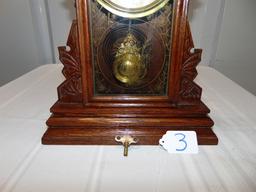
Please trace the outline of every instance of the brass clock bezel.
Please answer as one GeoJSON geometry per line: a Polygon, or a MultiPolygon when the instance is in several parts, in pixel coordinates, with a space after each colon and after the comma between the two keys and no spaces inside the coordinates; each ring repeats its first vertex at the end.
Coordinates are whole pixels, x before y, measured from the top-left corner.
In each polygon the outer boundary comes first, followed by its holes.
{"type": "Polygon", "coordinates": [[[128,8],[120,6],[114,3],[109,0],[97,0],[98,3],[103,7],[112,13],[119,16],[132,19],[138,18],[145,17],[152,14],[156,12],[165,6],[169,1],[170,0],[156,0],[146,6],[141,7],[137,8],[128,8]]]}

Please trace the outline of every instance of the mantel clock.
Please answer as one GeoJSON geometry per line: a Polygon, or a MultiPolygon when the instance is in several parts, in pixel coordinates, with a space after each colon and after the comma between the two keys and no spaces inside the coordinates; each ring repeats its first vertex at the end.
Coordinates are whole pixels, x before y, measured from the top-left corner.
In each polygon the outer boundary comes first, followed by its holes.
{"type": "Polygon", "coordinates": [[[118,144],[122,142],[126,147],[132,143],[144,145],[156,145],[161,137],[169,130],[191,130],[196,131],[199,144],[217,144],[218,140],[211,128],[214,124],[208,115],[210,111],[201,100],[201,88],[193,81],[197,75],[196,67],[200,61],[202,50],[194,47],[187,16],[189,0],[76,0],[77,19],[73,22],[66,47],[59,47],[60,59],[64,65],[63,73],[66,79],[58,88],[58,100],[51,109],[52,115],[47,121],[48,129],[42,139],[43,144],[118,144]]]}

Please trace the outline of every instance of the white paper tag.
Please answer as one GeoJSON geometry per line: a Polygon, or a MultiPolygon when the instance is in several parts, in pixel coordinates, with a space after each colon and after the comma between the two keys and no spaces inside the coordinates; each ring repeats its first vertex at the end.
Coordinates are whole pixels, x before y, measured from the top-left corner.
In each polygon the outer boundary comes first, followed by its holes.
{"type": "Polygon", "coordinates": [[[159,140],[159,144],[166,150],[170,153],[187,154],[197,154],[198,152],[198,147],[197,136],[195,131],[167,131],[167,133],[159,140]]]}

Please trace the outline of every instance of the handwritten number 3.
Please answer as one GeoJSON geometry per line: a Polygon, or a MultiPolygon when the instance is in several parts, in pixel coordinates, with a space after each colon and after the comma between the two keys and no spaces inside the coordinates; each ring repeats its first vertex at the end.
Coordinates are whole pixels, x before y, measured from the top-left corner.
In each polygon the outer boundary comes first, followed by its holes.
{"type": "Polygon", "coordinates": [[[187,142],[185,140],[186,136],[185,135],[181,133],[179,133],[175,134],[176,137],[181,136],[182,138],[178,141],[184,143],[184,148],[178,149],[175,150],[181,152],[186,150],[187,146],[187,142]]]}

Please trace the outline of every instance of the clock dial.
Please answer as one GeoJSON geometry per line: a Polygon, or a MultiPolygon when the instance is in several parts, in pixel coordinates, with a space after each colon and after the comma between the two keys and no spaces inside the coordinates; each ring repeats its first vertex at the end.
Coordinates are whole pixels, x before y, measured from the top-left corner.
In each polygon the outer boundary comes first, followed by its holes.
{"type": "Polygon", "coordinates": [[[117,0],[106,0],[113,3],[114,4],[119,6],[120,7],[128,9],[136,9],[145,7],[150,5],[154,3],[155,2],[157,1],[155,0],[135,0],[131,1],[117,0]]]}
{"type": "Polygon", "coordinates": [[[113,13],[120,16],[128,18],[137,18],[144,17],[156,12],[167,4],[169,0],[97,0],[99,4],[101,4],[104,8],[113,13]]]}

